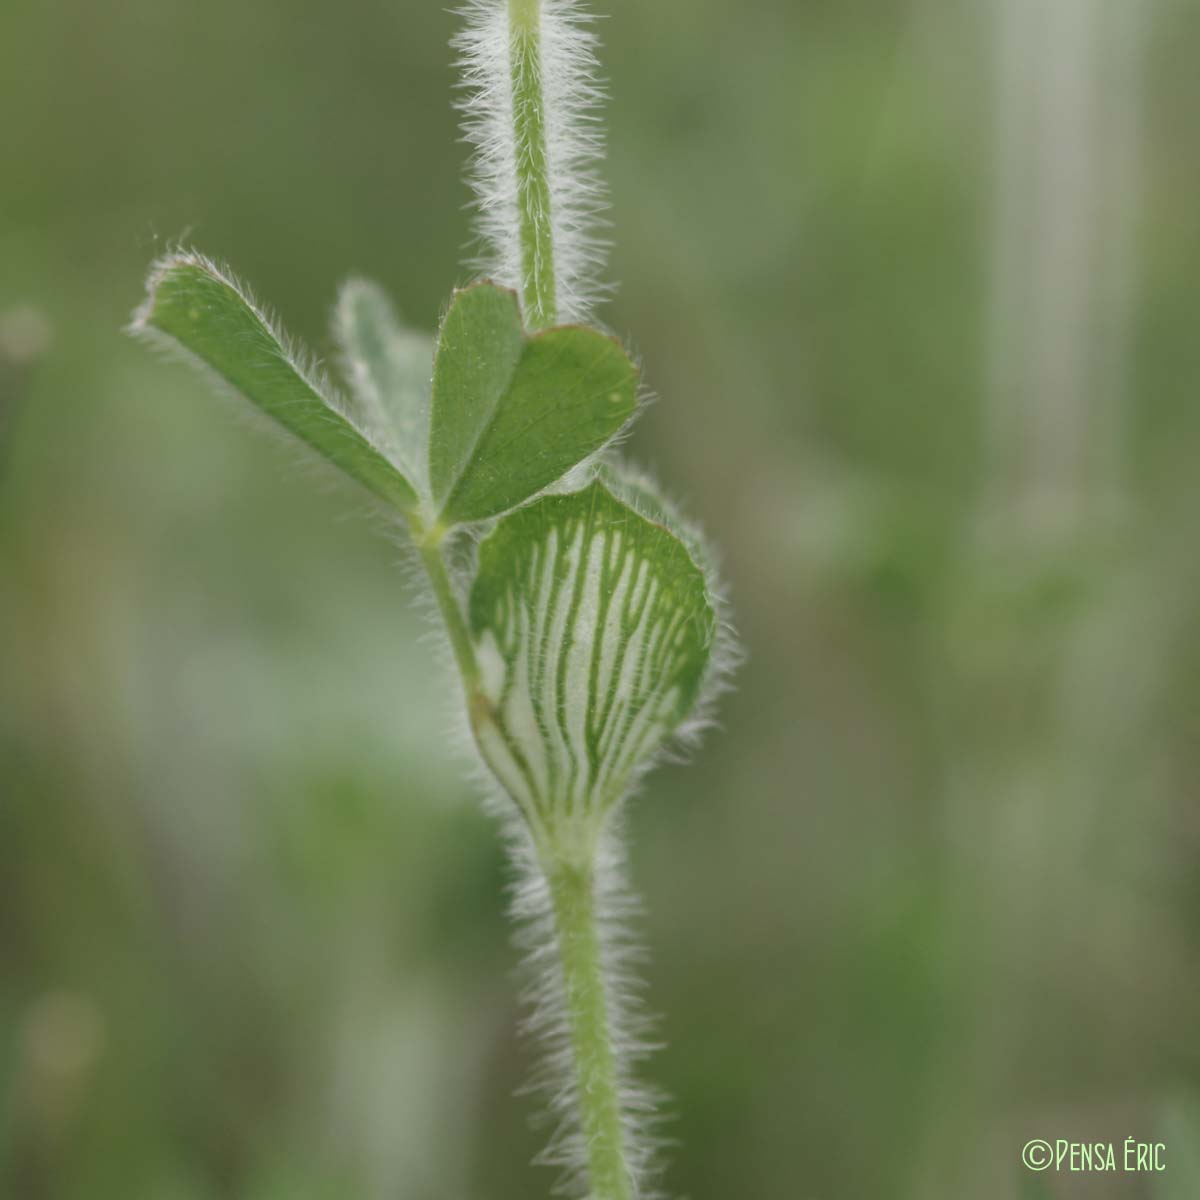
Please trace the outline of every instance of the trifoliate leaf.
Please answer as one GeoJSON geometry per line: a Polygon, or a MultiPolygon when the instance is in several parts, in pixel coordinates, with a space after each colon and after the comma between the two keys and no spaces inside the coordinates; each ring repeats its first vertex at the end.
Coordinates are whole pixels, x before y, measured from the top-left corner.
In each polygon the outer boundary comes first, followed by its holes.
{"type": "Polygon", "coordinates": [[[578,820],[590,829],[690,711],[702,686],[717,627],[703,573],[678,538],[619,501],[599,482],[575,494],[546,496],[506,517],[480,545],[477,574],[470,595],[470,621],[487,715],[475,723],[478,742],[493,771],[530,818],[551,831],[578,820]]]}
{"type": "Polygon", "coordinates": [[[342,352],[344,370],[350,382],[359,417],[372,436],[424,497],[428,495],[428,449],[433,353],[433,339],[428,334],[402,326],[384,289],[369,281],[355,278],[343,285],[335,314],[334,336],[342,352]]]}
{"type": "Polygon", "coordinates": [[[617,342],[595,330],[567,325],[526,336],[515,294],[483,283],[457,293],[441,327],[434,367],[430,457],[430,476],[435,504],[445,524],[486,519],[516,506],[547,487],[611,439],[636,411],[637,370],[617,342]]]}
{"type": "Polygon", "coordinates": [[[218,378],[381,499],[406,512],[416,507],[418,497],[409,482],[362,429],[356,427],[317,372],[292,350],[284,336],[237,283],[207,259],[194,254],[180,252],[157,262],[149,278],[147,300],[134,316],[131,332],[183,351],[215,373],[218,378]]]}

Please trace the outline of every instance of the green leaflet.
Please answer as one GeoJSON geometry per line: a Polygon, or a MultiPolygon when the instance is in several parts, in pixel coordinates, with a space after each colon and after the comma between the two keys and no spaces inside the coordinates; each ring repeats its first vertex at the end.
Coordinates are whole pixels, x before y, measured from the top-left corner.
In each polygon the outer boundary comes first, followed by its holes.
{"type": "Polygon", "coordinates": [[[433,340],[429,335],[402,326],[385,291],[369,280],[353,279],[342,286],[334,318],[334,336],[342,352],[343,366],[358,408],[358,415],[375,440],[400,467],[422,498],[428,498],[428,451],[433,351],[433,340]]]}
{"type": "Polygon", "coordinates": [[[618,501],[602,484],[594,483],[577,494],[547,496],[503,519],[482,543],[469,606],[470,627],[491,720],[476,721],[479,744],[495,774],[534,823],[556,832],[564,828],[591,830],[657,748],[691,710],[702,683],[714,641],[715,619],[703,574],[677,537],[618,501]]]}
{"type": "Polygon", "coordinates": [[[434,366],[430,453],[430,476],[434,501],[444,524],[486,519],[516,506],[548,486],[611,439],[636,411],[637,371],[617,342],[590,328],[563,326],[526,336],[515,294],[481,283],[457,293],[441,327],[434,366]]]}
{"type": "Polygon", "coordinates": [[[349,418],[312,369],[298,360],[281,334],[240,287],[212,263],[198,255],[183,252],[161,260],[150,274],[147,299],[133,319],[133,333],[180,348],[213,371],[221,380],[376,495],[404,512],[417,506],[417,495],[407,479],[349,418]]]}

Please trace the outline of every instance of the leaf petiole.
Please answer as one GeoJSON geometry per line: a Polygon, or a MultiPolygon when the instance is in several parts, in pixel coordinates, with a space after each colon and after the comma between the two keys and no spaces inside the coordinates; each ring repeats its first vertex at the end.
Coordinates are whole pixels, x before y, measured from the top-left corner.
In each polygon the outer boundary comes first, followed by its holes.
{"type": "Polygon", "coordinates": [[[438,522],[426,528],[415,516],[410,516],[409,523],[411,532],[434,593],[435,599],[449,636],[456,663],[462,680],[470,711],[474,714],[478,701],[479,670],[472,642],[463,612],[444,558],[444,548],[447,529],[438,522]]]}

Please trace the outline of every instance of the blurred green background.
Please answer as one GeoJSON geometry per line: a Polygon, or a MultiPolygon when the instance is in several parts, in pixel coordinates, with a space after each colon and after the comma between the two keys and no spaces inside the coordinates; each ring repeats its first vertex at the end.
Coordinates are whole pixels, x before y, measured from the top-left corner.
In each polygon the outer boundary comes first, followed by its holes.
{"type": "MultiPolygon", "coordinates": [[[[648,995],[666,1045],[649,1072],[676,1097],[667,1189],[693,1199],[1200,1197],[1200,537],[1200,138],[1200,7],[1191,0],[837,0],[606,0],[615,298],[603,316],[636,346],[657,396],[629,444],[721,545],[748,662],[696,764],[658,770],[631,811],[633,875],[647,905],[648,995]],[[1019,1154],[1027,1138],[1121,1141],[1165,1141],[1167,1170],[1159,1175],[1028,1173],[1019,1154]]],[[[431,329],[462,268],[468,225],[447,41],[457,21],[439,5],[389,0],[6,0],[0,20],[0,1195],[18,1200],[512,1200],[548,1194],[553,1173],[528,1165],[544,1141],[517,1089],[529,1072],[505,913],[506,862],[448,737],[453,690],[439,669],[399,546],[358,494],[211,398],[200,381],[121,336],[149,260],[180,236],[233,266],[322,355],[335,285],[352,270],[380,278],[410,321],[431,329]]]]}

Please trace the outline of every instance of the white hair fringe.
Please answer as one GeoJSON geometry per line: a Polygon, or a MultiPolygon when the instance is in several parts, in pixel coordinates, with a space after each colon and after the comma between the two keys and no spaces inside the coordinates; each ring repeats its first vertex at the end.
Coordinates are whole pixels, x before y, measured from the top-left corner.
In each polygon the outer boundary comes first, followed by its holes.
{"type": "MultiPolygon", "coordinates": [[[[638,972],[646,957],[634,930],[642,908],[628,881],[621,813],[613,813],[596,850],[593,890],[607,1014],[616,1069],[624,1153],[632,1195],[638,1200],[666,1200],[660,1188],[664,1166],[660,1128],[668,1118],[666,1093],[638,1078],[637,1066],[662,1045],[655,1036],[657,1021],[644,1004],[644,984],[638,972]]],[[[493,807],[500,814],[516,876],[512,891],[512,913],[517,926],[516,945],[523,955],[525,1018],[520,1029],[541,1049],[541,1058],[524,1092],[540,1094],[548,1104],[550,1142],[534,1162],[560,1170],[554,1194],[594,1199],[588,1184],[587,1147],[581,1126],[570,1026],[552,897],[527,829],[506,797],[493,807]]]]}
{"type": "MultiPolygon", "coordinates": [[[[599,281],[609,244],[601,235],[607,201],[599,166],[604,154],[604,135],[597,111],[605,95],[598,76],[597,37],[590,27],[595,18],[583,11],[577,0],[540,0],[538,52],[551,209],[551,228],[558,323],[586,323],[609,289],[599,281]]],[[[460,11],[466,26],[454,39],[464,94],[458,103],[466,140],[475,148],[467,175],[474,192],[481,252],[471,265],[498,283],[526,294],[520,227],[517,167],[520,149],[514,123],[511,39],[508,0],[469,0],[460,11]]]]}

